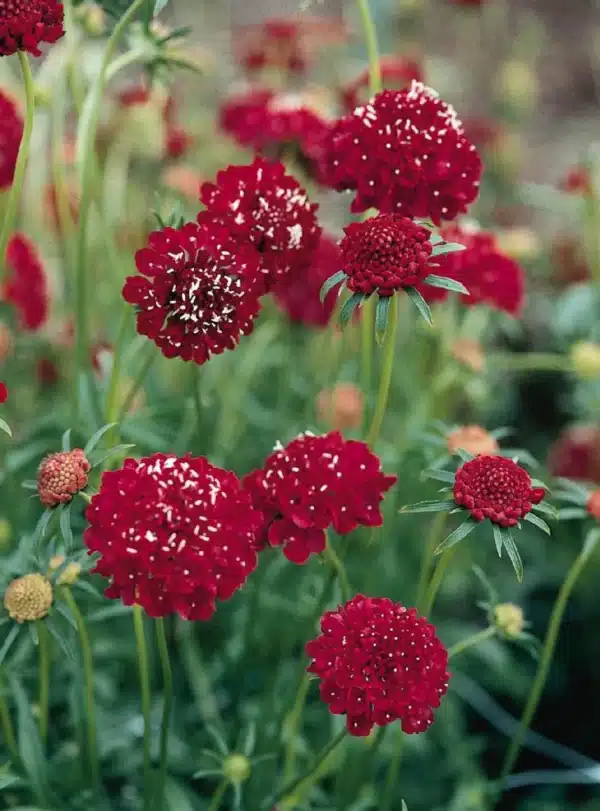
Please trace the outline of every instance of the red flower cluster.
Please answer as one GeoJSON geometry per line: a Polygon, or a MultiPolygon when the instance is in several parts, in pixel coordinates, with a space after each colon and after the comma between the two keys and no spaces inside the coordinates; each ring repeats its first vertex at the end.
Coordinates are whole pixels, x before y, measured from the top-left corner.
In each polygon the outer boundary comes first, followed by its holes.
{"type": "Polygon", "coordinates": [[[51,508],[71,501],[73,496],[85,488],[88,482],[88,474],[91,468],[90,464],[83,450],[79,449],[51,454],[44,458],[39,468],[37,482],[37,487],[41,503],[45,506],[51,508]]]}
{"type": "Polygon", "coordinates": [[[63,36],[63,5],[56,0],[0,0],[0,56],[9,56],[19,51],[24,51],[40,57],[41,53],[39,46],[40,42],[53,43],[63,36]]]}
{"type": "Polygon", "coordinates": [[[0,89],[0,190],[7,188],[12,184],[20,145],[23,132],[23,121],[20,115],[16,103],[0,89]]]}
{"type": "Polygon", "coordinates": [[[8,390],[5,383],[1,381],[0,382],[0,404],[4,404],[7,401],[8,397],[8,390]]]}
{"type": "Polygon", "coordinates": [[[414,223],[411,219],[395,214],[380,214],[361,222],[352,223],[344,229],[345,235],[340,244],[341,252],[341,266],[348,277],[347,286],[350,290],[368,295],[376,292],[381,296],[391,296],[398,289],[415,285],[429,274],[427,266],[432,250],[429,230],[414,223]]]}
{"type": "Polygon", "coordinates": [[[123,290],[124,299],[137,307],[137,329],[156,343],[167,358],[178,357],[201,365],[212,356],[234,348],[240,337],[252,332],[254,319],[260,309],[259,295],[262,291],[262,279],[259,269],[259,257],[249,245],[240,245],[232,239],[225,229],[213,224],[211,228],[189,223],[178,229],[166,228],[150,235],[148,245],[136,253],[136,264],[141,275],[127,277],[123,290]]]}
{"type": "Polygon", "coordinates": [[[292,73],[300,74],[304,73],[308,65],[308,57],[304,44],[302,27],[294,20],[276,19],[266,20],[261,26],[249,26],[235,30],[234,48],[240,63],[248,72],[252,72],[272,67],[292,73]]]}
{"type": "Polygon", "coordinates": [[[198,215],[198,222],[213,227],[215,223],[223,225],[238,241],[251,243],[261,256],[265,287],[268,291],[289,273],[302,268],[307,264],[318,244],[321,233],[315,214],[317,206],[310,203],[305,192],[294,178],[286,174],[283,165],[257,158],[251,165],[231,166],[218,173],[216,184],[206,183],[202,186],[201,198],[207,209],[198,215]]]}
{"type": "Polygon", "coordinates": [[[347,534],[360,526],[380,526],[382,522],[380,506],[384,493],[396,482],[396,477],[383,475],[379,458],[373,454],[365,443],[353,440],[345,440],[338,431],[320,436],[304,434],[291,441],[286,447],[278,446],[267,459],[263,468],[248,475],[242,483],[251,496],[255,507],[263,513],[263,533],[258,545],[283,546],[284,555],[292,562],[303,565],[312,553],[322,553],[326,544],[325,530],[331,525],[338,534],[347,534]]]}
{"type": "Polygon", "coordinates": [[[273,291],[277,303],[287,314],[291,321],[309,326],[324,327],[328,324],[335,307],[339,285],[332,289],[322,302],[320,298],[321,289],[326,280],[341,268],[341,255],[339,247],[333,238],[323,234],[310,262],[294,273],[287,276],[277,285],[273,291]]]}
{"type": "MultiPolygon", "coordinates": [[[[414,81],[422,82],[424,78],[422,65],[419,61],[409,58],[394,56],[383,56],[380,61],[380,68],[382,84],[387,89],[403,89],[414,81]]],[[[350,114],[362,101],[362,91],[369,87],[370,79],[370,71],[367,67],[358,77],[342,89],[342,103],[345,110],[350,114]]]]}
{"type": "Polygon", "coordinates": [[[14,234],[8,244],[6,258],[9,274],[4,286],[4,298],[15,307],[18,313],[21,326],[25,330],[34,331],[40,328],[46,322],[48,315],[48,294],[46,276],[44,269],[34,245],[22,234],[14,234]]]}
{"type": "MultiPolygon", "coordinates": [[[[436,257],[435,262],[440,266],[434,269],[437,274],[460,281],[469,291],[470,296],[462,295],[461,300],[467,306],[483,304],[516,316],[520,314],[524,301],[524,275],[521,266],[513,259],[500,251],[492,234],[484,232],[473,232],[462,229],[457,226],[452,226],[442,230],[442,235],[446,241],[459,243],[465,246],[465,250],[453,252],[436,257]]],[[[419,290],[428,303],[444,300],[448,297],[448,291],[428,286],[420,286],[419,290]]]]}
{"type": "Polygon", "coordinates": [[[357,190],[351,211],[362,212],[374,206],[384,213],[394,212],[410,217],[429,217],[438,225],[442,219],[450,221],[465,210],[477,197],[482,166],[475,147],[469,142],[453,108],[441,100],[434,91],[418,82],[413,82],[409,89],[379,93],[367,105],[360,107],[334,125],[326,141],[325,179],[336,190],[357,190]]]}
{"type": "Polygon", "coordinates": [[[258,563],[254,545],[259,519],[235,474],[213,466],[204,458],[156,454],[140,460],[128,459],[120,470],[104,473],[99,493],[94,496],[85,514],[90,525],[83,537],[90,553],[101,553],[95,571],[112,581],[105,593],[108,598],[121,599],[125,605],[140,604],[150,616],[161,617],[174,612],[189,620],[208,620],[215,612],[215,599],[227,600],[242,586],[258,563]]]}
{"type": "Polygon", "coordinates": [[[482,521],[486,518],[503,527],[514,526],[531,511],[532,505],[540,503],[545,496],[545,489],[532,486],[530,474],[514,461],[501,456],[481,455],[463,464],[457,472],[453,489],[454,497],[457,504],[467,509],[475,521],[482,521]]]}
{"type": "Polygon", "coordinates": [[[370,733],[374,725],[384,726],[400,719],[403,731],[410,734],[426,731],[434,721],[433,709],[438,707],[448,688],[448,655],[433,626],[413,608],[409,609],[386,598],[370,598],[358,595],[335,611],[327,612],[321,619],[321,635],[306,645],[306,654],[314,660],[307,670],[321,678],[320,694],[333,714],[345,714],[348,733],[363,737],[370,733]]]}

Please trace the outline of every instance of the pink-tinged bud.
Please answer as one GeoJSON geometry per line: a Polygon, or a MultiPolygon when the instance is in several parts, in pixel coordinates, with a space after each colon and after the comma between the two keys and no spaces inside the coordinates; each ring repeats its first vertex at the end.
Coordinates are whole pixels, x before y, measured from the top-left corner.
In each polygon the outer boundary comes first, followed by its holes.
{"type": "Polygon", "coordinates": [[[54,507],[70,501],[72,497],[87,486],[90,464],[82,449],[75,449],[70,451],[51,454],[42,461],[38,473],[38,491],[42,504],[47,507],[54,507]]]}

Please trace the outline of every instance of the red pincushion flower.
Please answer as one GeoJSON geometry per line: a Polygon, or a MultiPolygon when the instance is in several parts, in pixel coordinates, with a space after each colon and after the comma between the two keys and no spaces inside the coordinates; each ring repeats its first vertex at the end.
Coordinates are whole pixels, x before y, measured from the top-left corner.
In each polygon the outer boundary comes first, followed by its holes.
{"type": "Polygon", "coordinates": [[[37,482],[37,487],[41,503],[45,506],[51,508],[71,501],[73,496],[85,488],[88,482],[88,476],[91,466],[83,450],[79,449],[51,454],[44,458],[39,468],[37,482]]]}
{"type": "Polygon", "coordinates": [[[464,212],[477,196],[482,166],[475,147],[469,142],[453,108],[441,100],[433,90],[418,82],[413,82],[407,90],[381,92],[369,103],[337,122],[326,139],[325,176],[329,185],[338,190],[356,190],[356,196],[352,203],[352,212],[362,212],[374,206],[384,213],[394,212],[410,217],[429,217],[438,225],[442,219],[449,220],[464,212]]]}
{"type": "Polygon", "coordinates": [[[293,73],[299,74],[304,73],[308,65],[308,58],[303,40],[303,28],[296,22],[291,20],[277,19],[266,20],[261,26],[250,26],[235,30],[235,36],[234,48],[241,65],[249,72],[253,72],[269,67],[273,67],[293,73]]]}
{"type": "Polygon", "coordinates": [[[429,242],[430,230],[416,224],[409,218],[394,214],[381,214],[361,222],[352,223],[344,229],[345,235],[340,244],[341,254],[341,266],[348,278],[346,284],[350,290],[368,295],[376,292],[381,296],[391,296],[396,290],[415,285],[429,274],[427,267],[433,245],[429,242]]]}
{"type": "Polygon", "coordinates": [[[475,521],[482,521],[486,518],[503,527],[514,526],[532,510],[532,506],[541,502],[545,495],[545,489],[538,487],[533,487],[529,473],[512,460],[501,456],[482,455],[464,463],[456,473],[453,491],[456,503],[468,510],[475,521]]]}
{"type": "Polygon", "coordinates": [[[6,402],[8,398],[8,390],[5,383],[1,381],[0,382],[0,404],[2,404],[6,402]]]}
{"type": "Polygon", "coordinates": [[[306,645],[306,654],[314,660],[307,670],[321,678],[320,694],[333,714],[345,714],[348,733],[357,736],[367,736],[375,725],[384,726],[400,719],[403,731],[410,734],[426,731],[434,721],[433,709],[437,708],[447,691],[449,679],[447,651],[435,633],[435,628],[413,608],[409,609],[386,598],[370,598],[358,595],[335,611],[327,612],[321,619],[321,635],[306,645]]]}
{"type": "Polygon", "coordinates": [[[206,183],[202,186],[201,198],[207,210],[198,214],[198,223],[219,223],[226,227],[234,237],[243,242],[250,242],[261,255],[266,289],[270,288],[287,274],[304,267],[309,261],[319,242],[321,231],[316,218],[317,205],[310,203],[305,192],[294,178],[286,173],[282,164],[269,162],[259,157],[252,164],[244,166],[231,166],[218,173],[216,184],[206,183]]]}
{"type": "Polygon", "coordinates": [[[259,518],[235,474],[213,466],[204,458],[156,454],[140,460],[128,459],[120,470],[104,473],[99,493],[94,496],[85,514],[90,525],[83,537],[90,553],[101,553],[95,571],[112,581],[105,593],[107,597],[122,600],[125,605],[140,604],[150,616],[161,617],[174,612],[189,620],[208,620],[215,612],[215,599],[227,600],[242,586],[258,562],[254,547],[259,518]]]}
{"type": "MultiPolygon", "coordinates": [[[[415,81],[422,82],[424,78],[422,64],[418,61],[407,57],[385,56],[380,59],[380,68],[382,84],[387,89],[402,89],[415,81]]],[[[342,103],[346,112],[351,113],[361,102],[361,92],[369,87],[370,81],[370,71],[367,67],[355,80],[342,89],[342,103]]]]}
{"type": "Polygon", "coordinates": [[[553,444],[550,450],[547,464],[552,475],[582,481],[600,483],[600,427],[591,425],[579,425],[568,427],[553,444]]]}
{"type": "Polygon", "coordinates": [[[379,458],[373,454],[365,443],[353,440],[345,440],[338,431],[319,436],[304,434],[291,441],[286,447],[278,446],[267,459],[263,468],[248,475],[242,483],[251,495],[255,507],[263,513],[264,523],[260,545],[283,546],[284,555],[293,563],[302,564],[314,553],[322,552],[326,544],[325,529],[331,525],[338,534],[346,534],[360,526],[380,526],[382,522],[380,506],[384,493],[396,482],[396,477],[383,475],[379,458]]]}
{"type": "Polygon", "coordinates": [[[293,274],[288,275],[277,285],[273,291],[277,303],[287,314],[291,321],[309,326],[324,327],[328,324],[335,307],[339,285],[332,289],[322,302],[320,298],[321,289],[326,280],[339,270],[341,259],[340,249],[335,240],[329,236],[323,234],[310,262],[293,274]]]}
{"type": "Polygon", "coordinates": [[[23,121],[20,115],[16,103],[0,89],[0,190],[7,188],[12,184],[20,145],[23,132],[23,121]]]}
{"type": "Polygon", "coordinates": [[[46,322],[48,315],[48,293],[45,271],[33,243],[24,234],[14,234],[7,245],[6,262],[9,269],[9,275],[4,285],[4,298],[13,305],[18,313],[21,326],[25,330],[34,331],[40,328],[46,322]]]}
{"type": "MultiPolygon", "coordinates": [[[[493,235],[485,232],[472,232],[453,226],[442,230],[441,234],[446,241],[459,243],[465,246],[465,250],[437,256],[434,261],[440,266],[434,269],[437,274],[460,281],[469,291],[470,296],[462,295],[461,300],[467,307],[482,303],[515,316],[520,315],[524,302],[524,274],[520,264],[500,251],[493,235]]],[[[448,297],[448,291],[428,286],[419,286],[419,291],[428,302],[444,300],[448,297]]]]}
{"type": "Polygon", "coordinates": [[[123,288],[123,298],[137,307],[137,331],[154,341],[166,358],[179,357],[202,365],[212,356],[234,348],[242,335],[252,332],[254,320],[260,309],[259,294],[262,290],[258,255],[249,245],[238,245],[221,226],[205,227],[189,223],[178,229],[168,228],[150,234],[148,245],[136,253],[136,265],[142,275],[128,277],[123,288]]]}
{"type": "Polygon", "coordinates": [[[0,56],[8,56],[20,51],[24,51],[40,57],[41,53],[39,46],[40,42],[53,43],[63,36],[63,5],[55,0],[0,0],[0,56]]]}

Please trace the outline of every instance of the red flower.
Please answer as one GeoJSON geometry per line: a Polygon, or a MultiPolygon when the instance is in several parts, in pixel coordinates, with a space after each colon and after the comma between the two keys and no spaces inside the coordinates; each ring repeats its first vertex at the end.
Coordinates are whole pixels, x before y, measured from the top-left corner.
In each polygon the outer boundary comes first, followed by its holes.
{"type": "MultiPolygon", "coordinates": [[[[383,86],[387,89],[403,89],[414,81],[422,82],[424,78],[422,65],[419,61],[407,57],[389,56],[383,56],[380,61],[381,78],[383,86]]],[[[363,100],[361,91],[368,88],[370,83],[370,70],[367,68],[360,73],[358,77],[342,89],[342,103],[345,110],[350,114],[363,100]]]]}
{"type": "Polygon", "coordinates": [[[40,56],[41,52],[38,47],[41,42],[54,43],[63,36],[63,5],[55,0],[0,0],[0,56],[8,56],[20,51],[25,51],[35,56],[40,56]]]}
{"type": "Polygon", "coordinates": [[[21,140],[23,132],[23,121],[20,115],[16,103],[0,89],[0,190],[9,187],[12,183],[21,140]]]}
{"type": "Polygon", "coordinates": [[[0,404],[4,404],[7,401],[8,397],[8,390],[5,383],[1,381],[0,382],[0,404]]]}
{"type": "Polygon", "coordinates": [[[249,245],[238,246],[220,226],[205,227],[189,223],[178,229],[168,228],[152,233],[147,246],[136,253],[136,265],[142,275],[127,277],[123,290],[124,299],[137,307],[137,331],[155,342],[166,358],[180,357],[184,360],[202,364],[212,356],[234,348],[242,335],[250,334],[260,306],[258,296],[262,289],[258,256],[249,245]]]}
{"type": "Polygon", "coordinates": [[[433,626],[413,608],[409,609],[386,598],[370,598],[358,595],[335,611],[327,612],[321,619],[321,635],[306,645],[306,654],[314,660],[307,670],[321,678],[320,694],[333,714],[345,714],[348,733],[357,736],[368,736],[374,725],[385,726],[399,719],[404,733],[418,733],[426,731],[434,721],[433,709],[438,707],[448,688],[448,655],[433,626]]]}
{"type": "Polygon", "coordinates": [[[569,169],[560,183],[559,188],[568,193],[584,196],[589,196],[594,194],[593,186],[589,170],[583,166],[576,166],[569,169]]]}
{"type": "Polygon", "coordinates": [[[21,326],[24,330],[34,331],[40,328],[46,322],[48,315],[48,292],[45,272],[35,247],[24,234],[14,234],[7,245],[6,262],[10,272],[4,286],[4,298],[13,305],[18,313],[21,326]]]}
{"type": "Polygon", "coordinates": [[[318,244],[321,232],[315,214],[317,206],[310,203],[305,192],[294,178],[286,174],[282,163],[271,163],[259,157],[252,164],[243,166],[231,166],[218,173],[216,184],[206,183],[202,186],[201,198],[207,209],[198,215],[198,223],[220,223],[242,242],[250,242],[261,255],[266,288],[270,288],[287,274],[302,268],[307,264],[318,244]]]}
{"type": "Polygon", "coordinates": [[[340,250],[335,240],[329,236],[323,234],[310,262],[296,272],[285,277],[275,288],[273,292],[277,303],[287,314],[291,321],[309,326],[326,327],[335,307],[339,285],[330,291],[322,303],[320,297],[321,289],[326,280],[340,269],[340,250]]]}
{"type": "Polygon", "coordinates": [[[600,428],[595,425],[578,425],[567,428],[553,444],[548,457],[548,467],[552,475],[576,480],[600,483],[600,428]]]}
{"type": "Polygon", "coordinates": [[[452,107],[441,100],[434,91],[418,82],[413,82],[409,89],[398,91],[382,91],[369,103],[337,122],[327,138],[325,175],[329,184],[339,191],[351,189],[357,192],[351,208],[356,213],[374,207],[385,213],[395,212],[410,217],[430,217],[437,225],[442,219],[449,220],[464,212],[477,196],[481,171],[481,161],[474,146],[468,141],[452,107]]]}
{"type": "Polygon", "coordinates": [[[91,468],[90,464],[83,450],[79,449],[51,454],[44,458],[39,468],[37,480],[37,488],[41,503],[47,507],[54,507],[71,501],[73,496],[85,488],[88,482],[88,474],[91,468]]]}
{"type": "Polygon", "coordinates": [[[456,474],[453,490],[456,503],[469,511],[474,520],[482,521],[486,518],[503,527],[514,526],[531,511],[533,505],[541,502],[545,495],[544,488],[533,487],[528,472],[510,459],[500,456],[482,455],[464,463],[459,469],[456,474]]]}
{"type": "Polygon", "coordinates": [[[345,235],[340,244],[341,252],[341,267],[348,276],[347,286],[350,290],[368,295],[376,292],[381,296],[391,296],[398,289],[415,285],[429,274],[427,266],[432,249],[429,239],[431,231],[416,224],[409,218],[394,214],[381,214],[361,222],[352,223],[344,229],[345,235]]]}
{"type": "MultiPolygon", "coordinates": [[[[524,301],[524,275],[521,266],[513,259],[503,254],[497,246],[493,235],[485,232],[471,232],[454,226],[442,230],[442,235],[446,241],[456,242],[465,246],[465,250],[437,256],[434,261],[440,266],[433,269],[436,274],[454,279],[462,283],[470,292],[470,296],[462,295],[461,300],[467,307],[482,303],[515,316],[520,314],[524,301]]],[[[445,300],[448,296],[448,291],[428,286],[419,286],[419,291],[428,302],[445,300]]]]}
{"type": "Polygon", "coordinates": [[[588,512],[592,517],[598,521],[600,521],[600,490],[595,490],[589,494],[589,498],[587,502],[586,508],[588,512]]]}
{"type": "Polygon", "coordinates": [[[270,67],[298,74],[304,73],[308,65],[308,58],[303,40],[303,28],[293,20],[276,19],[266,20],[261,26],[248,26],[236,31],[236,39],[234,46],[239,62],[249,73],[270,67]]]}
{"type": "Polygon", "coordinates": [[[320,436],[304,434],[291,441],[286,447],[278,446],[267,459],[262,470],[255,471],[244,479],[244,485],[252,497],[255,507],[263,513],[264,523],[260,545],[284,546],[284,555],[294,563],[303,564],[312,553],[322,552],[326,544],[325,530],[331,525],[338,534],[346,534],[360,526],[380,526],[382,522],[380,506],[384,493],[396,482],[396,477],[383,475],[378,457],[373,454],[365,443],[353,440],[345,440],[338,431],[320,436]]]}
{"type": "Polygon", "coordinates": [[[215,599],[228,600],[243,584],[258,562],[254,546],[258,517],[235,474],[213,466],[204,458],[156,454],[140,460],[128,459],[120,470],[104,473],[99,493],[94,496],[85,514],[90,524],[83,537],[90,553],[101,553],[95,571],[112,582],[104,594],[110,598],[121,599],[125,605],[140,604],[150,616],[161,617],[174,612],[189,620],[208,620],[215,612],[215,599]]]}

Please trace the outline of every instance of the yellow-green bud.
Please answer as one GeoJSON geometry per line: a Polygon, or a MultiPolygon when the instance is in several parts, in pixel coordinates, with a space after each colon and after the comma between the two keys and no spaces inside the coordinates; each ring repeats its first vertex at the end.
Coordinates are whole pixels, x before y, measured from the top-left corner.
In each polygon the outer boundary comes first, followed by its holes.
{"type": "Polygon", "coordinates": [[[525,626],[525,622],[523,612],[519,606],[509,603],[504,603],[496,606],[494,610],[494,616],[496,627],[508,637],[515,638],[521,634],[525,626]]]}
{"type": "Polygon", "coordinates": [[[49,612],[53,602],[53,591],[51,583],[42,575],[38,573],[32,573],[14,580],[9,585],[4,596],[4,605],[11,618],[20,623],[39,620],[45,617],[49,612]]]}
{"type": "Polygon", "coordinates": [[[231,783],[238,784],[242,783],[249,779],[251,772],[251,764],[246,756],[239,754],[232,754],[223,760],[223,774],[231,783]]]}
{"type": "Polygon", "coordinates": [[[582,341],[574,344],[571,349],[570,355],[573,371],[580,377],[587,380],[593,380],[600,377],[600,344],[592,342],[582,341]]]}

